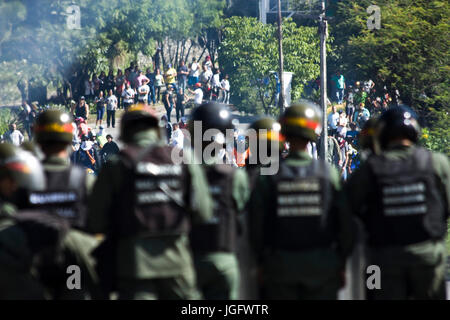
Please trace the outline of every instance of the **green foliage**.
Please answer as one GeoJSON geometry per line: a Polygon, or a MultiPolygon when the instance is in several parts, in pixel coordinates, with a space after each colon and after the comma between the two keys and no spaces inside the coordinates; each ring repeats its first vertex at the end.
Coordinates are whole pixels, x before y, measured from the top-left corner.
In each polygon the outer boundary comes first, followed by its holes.
{"type": "MultiPolygon", "coordinates": [[[[269,108],[273,102],[273,92],[275,88],[274,80],[267,86],[263,83],[263,79],[269,76],[271,71],[278,71],[278,55],[277,26],[269,24],[265,25],[254,18],[240,17],[234,17],[224,20],[223,33],[223,40],[219,49],[219,63],[230,76],[232,99],[237,106],[239,110],[252,113],[261,112],[276,114],[278,108],[269,108]]],[[[283,24],[283,37],[284,67],[285,71],[293,72],[292,93],[292,99],[299,99],[307,82],[314,79],[319,75],[320,67],[319,41],[316,28],[298,27],[290,20],[285,20],[283,24]]]]}
{"type": "Polygon", "coordinates": [[[450,119],[448,111],[440,111],[432,110],[431,114],[433,119],[430,119],[432,124],[431,128],[424,128],[422,131],[422,136],[420,142],[422,145],[431,150],[440,152],[445,154],[450,157],[450,131],[448,126],[450,119]]]}
{"type": "Polygon", "coordinates": [[[448,88],[450,84],[449,47],[448,36],[450,32],[450,6],[448,1],[434,0],[381,0],[377,1],[367,0],[348,0],[340,3],[337,16],[336,27],[332,29],[343,65],[345,73],[359,79],[373,78],[377,84],[385,84],[391,93],[397,88],[400,92],[402,101],[425,113],[430,106],[438,108],[448,107],[450,103],[448,88]],[[381,7],[381,30],[368,30],[366,23],[369,16],[366,12],[366,8],[373,3],[381,7]],[[429,98],[423,99],[424,95],[429,98]]]}

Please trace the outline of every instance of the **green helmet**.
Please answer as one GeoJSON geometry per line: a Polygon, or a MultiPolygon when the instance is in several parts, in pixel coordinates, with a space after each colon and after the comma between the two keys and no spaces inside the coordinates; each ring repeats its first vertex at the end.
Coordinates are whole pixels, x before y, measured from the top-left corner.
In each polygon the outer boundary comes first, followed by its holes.
{"type": "Polygon", "coordinates": [[[121,124],[120,132],[120,136],[121,140],[125,142],[129,142],[131,138],[136,132],[151,128],[159,128],[159,121],[153,109],[143,104],[139,104],[133,106],[128,109],[122,117],[121,124]]]}
{"type": "Polygon", "coordinates": [[[45,177],[43,167],[37,158],[29,152],[21,149],[5,142],[4,144],[0,144],[0,178],[4,178],[5,176],[10,177],[17,183],[19,189],[29,191],[41,191],[45,189],[45,177]]]}
{"type": "Polygon", "coordinates": [[[38,144],[44,144],[48,142],[60,142],[70,144],[72,141],[74,127],[73,129],[71,116],[67,113],[57,110],[47,110],[38,116],[35,127],[35,138],[38,144]]]}
{"type": "Polygon", "coordinates": [[[284,143],[284,137],[280,134],[281,126],[279,122],[272,118],[268,117],[264,117],[255,121],[250,125],[249,129],[255,129],[258,140],[264,139],[270,141],[277,141],[281,148],[284,143]],[[266,131],[260,131],[264,129],[266,131]]]}
{"type": "Polygon", "coordinates": [[[322,119],[322,113],[317,105],[308,101],[301,101],[291,105],[284,113],[280,118],[279,121],[281,125],[281,134],[287,138],[292,137],[298,137],[317,142],[318,137],[322,131],[322,127],[321,123],[322,119]]]}

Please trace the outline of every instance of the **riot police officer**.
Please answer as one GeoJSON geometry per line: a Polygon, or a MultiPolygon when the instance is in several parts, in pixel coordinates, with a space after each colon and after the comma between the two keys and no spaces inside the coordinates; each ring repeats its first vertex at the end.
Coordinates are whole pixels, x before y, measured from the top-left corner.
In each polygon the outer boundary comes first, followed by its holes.
{"type": "Polygon", "coordinates": [[[252,190],[257,178],[261,172],[261,167],[268,166],[273,162],[279,161],[281,158],[281,153],[284,147],[284,137],[280,134],[281,126],[276,120],[270,117],[262,117],[251,124],[248,131],[249,135],[256,134],[256,144],[250,142],[250,157],[249,162],[246,167],[249,178],[251,191],[252,190]],[[275,151],[275,155],[271,153],[275,151]],[[261,158],[265,155],[265,159],[261,158]]]}
{"type": "Polygon", "coordinates": [[[238,214],[243,210],[249,195],[248,180],[245,170],[237,169],[225,163],[223,155],[225,140],[228,131],[230,140],[233,132],[232,116],[227,106],[212,102],[203,104],[193,110],[189,124],[189,129],[194,147],[196,139],[200,139],[202,148],[193,152],[202,159],[203,166],[209,185],[209,189],[214,205],[214,213],[212,218],[204,223],[193,227],[190,235],[197,275],[198,286],[202,293],[204,298],[210,300],[220,300],[237,299],[239,291],[239,268],[236,253],[238,218],[238,214]],[[203,141],[202,137],[207,130],[211,130],[213,141],[203,141]],[[207,154],[207,147],[215,146],[216,150],[212,150],[211,154],[207,154]],[[201,125],[201,130],[194,130],[194,125],[201,125]],[[202,135],[195,137],[194,132],[202,135]]]}
{"type": "Polygon", "coordinates": [[[41,196],[35,203],[35,207],[50,207],[55,209],[57,213],[69,221],[72,226],[82,230],[85,226],[87,209],[87,195],[93,184],[94,178],[86,173],[82,168],[70,165],[69,154],[69,147],[72,142],[73,136],[73,128],[71,118],[67,113],[56,110],[48,110],[39,115],[36,122],[35,129],[35,139],[44,155],[43,163],[46,177],[46,193],[41,196]]]}
{"type": "Polygon", "coordinates": [[[447,157],[441,154],[431,152],[417,145],[421,130],[415,112],[407,106],[402,105],[390,109],[381,115],[375,129],[375,143],[381,148],[381,153],[372,155],[350,179],[346,188],[350,198],[351,211],[361,219],[368,235],[369,263],[380,268],[381,289],[367,291],[370,299],[445,299],[445,240],[449,210],[450,188],[450,165],[447,157]]]}
{"type": "Polygon", "coordinates": [[[117,158],[109,162],[101,169],[89,201],[88,229],[95,233],[104,233],[107,241],[94,253],[99,263],[99,270],[104,267],[102,273],[105,289],[118,292],[120,299],[198,299],[199,294],[196,288],[195,272],[189,245],[188,235],[191,223],[204,222],[211,218],[212,206],[204,173],[198,165],[190,164],[176,164],[171,153],[179,152],[172,147],[165,145],[158,119],[151,108],[142,104],[129,108],[122,118],[120,131],[121,139],[126,145],[117,158]]]}
{"type": "Polygon", "coordinates": [[[306,150],[308,141],[316,141],[321,131],[321,113],[317,106],[307,101],[302,101],[289,107],[280,118],[281,133],[290,144],[290,152],[286,159],[281,159],[278,172],[274,175],[259,175],[252,196],[249,209],[250,240],[258,256],[261,267],[263,297],[269,299],[336,299],[338,290],[341,285],[341,275],[345,267],[345,259],[351,248],[351,225],[349,217],[339,202],[338,192],[340,188],[339,176],[335,169],[322,160],[315,160],[310,157],[306,150]]]}
{"type": "Polygon", "coordinates": [[[29,207],[30,199],[38,196],[45,191],[45,180],[44,171],[38,160],[30,153],[8,144],[0,144],[0,299],[84,299],[90,293],[92,298],[96,295],[95,287],[96,277],[91,259],[79,249],[87,245],[85,239],[74,230],[70,230],[69,223],[63,218],[47,210],[36,210],[29,207]],[[67,285],[67,268],[71,264],[79,267],[80,274],[79,290],[70,291],[67,285]]]}

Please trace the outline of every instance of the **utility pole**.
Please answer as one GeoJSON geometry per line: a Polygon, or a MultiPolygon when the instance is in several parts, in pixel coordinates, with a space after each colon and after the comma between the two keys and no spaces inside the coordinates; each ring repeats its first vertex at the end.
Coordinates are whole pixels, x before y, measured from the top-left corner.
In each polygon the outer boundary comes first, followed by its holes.
{"type": "Polygon", "coordinates": [[[322,110],[323,115],[322,126],[322,136],[320,148],[320,158],[325,160],[327,152],[327,139],[328,135],[327,124],[327,79],[326,56],[326,42],[328,34],[328,28],[325,11],[325,0],[322,0],[321,5],[322,5],[321,12],[319,19],[320,46],[320,75],[321,79],[320,90],[321,95],[320,99],[320,103],[322,110]]]}
{"type": "Polygon", "coordinates": [[[278,0],[278,33],[279,55],[279,71],[280,91],[279,100],[280,116],[284,110],[285,97],[284,96],[284,82],[283,77],[284,61],[283,57],[282,36],[282,25],[281,4],[281,0],[278,0]]]}

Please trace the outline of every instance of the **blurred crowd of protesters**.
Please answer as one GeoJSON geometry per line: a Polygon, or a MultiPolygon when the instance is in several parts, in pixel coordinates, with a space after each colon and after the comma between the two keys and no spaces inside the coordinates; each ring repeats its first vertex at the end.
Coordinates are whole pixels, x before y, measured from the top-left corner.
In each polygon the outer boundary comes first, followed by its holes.
{"type": "Polygon", "coordinates": [[[88,117],[88,110],[85,111],[85,102],[97,104],[97,121],[101,122],[106,107],[106,113],[114,124],[114,110],[119,109],[126,109],[131,105],[138,102],[143,102],[154,105],[161,101],[167,110],[169,123],[171,120],[169,113],[175,108],[177,112],[177,121],[183,116],[187,90],[195,95],[194,102],[195,106],[205,100],[219,101],[228,104],[230,100],[230,86],[228,74],[222,77],[219,68],[214,67],[209,56],[200,64],[195,57],[190,64],[186,65],[181,59],[176,70],[169,62],[163,72],[157,67],[143,69],[133,62],[124,72],[119,68],[115,75],[113,70],[109,71],[107,76],[105,71],[84,79],[84,94],[72,107],[76,115],[84,118],[88,117]]]}
{"type": "MultiPolygon", "coordinates": [[[[392,105],[400,103],[398,90],[396,96],[392,98],[387,92],[385,87],[382,93],[376,91],[375,84],[373,80],[353,82],[347,86],[345,76],[338,72],[331,77],[331,94],[330,99],[333,103],[329,102],[331,105],[331,111],[327,116],[328,134],[326,159],[338,169],[343,180],[347,180],[350,174],[359,166],[360,158],[358,139],[358,134],[370,118],[378,116],[392,105]]],[[[317,145],[309,142],[308,149],[312,158],[317,158],[320,153],[320,141],[317,145]]]]}

